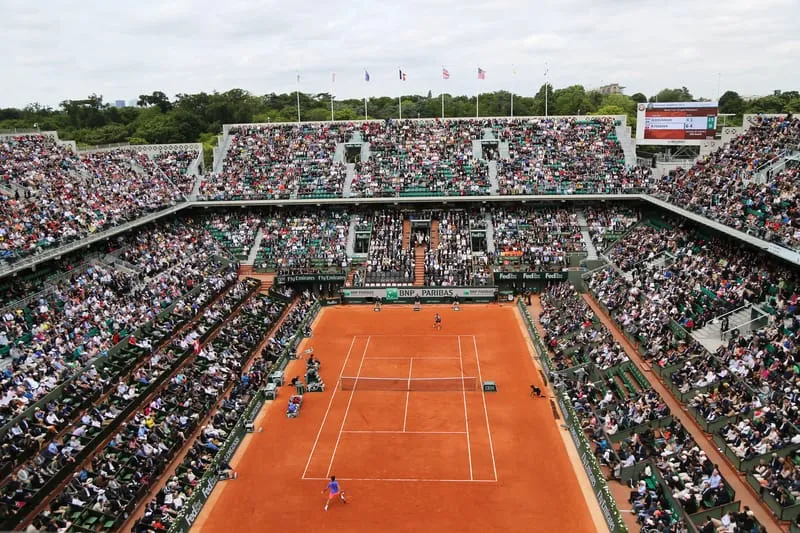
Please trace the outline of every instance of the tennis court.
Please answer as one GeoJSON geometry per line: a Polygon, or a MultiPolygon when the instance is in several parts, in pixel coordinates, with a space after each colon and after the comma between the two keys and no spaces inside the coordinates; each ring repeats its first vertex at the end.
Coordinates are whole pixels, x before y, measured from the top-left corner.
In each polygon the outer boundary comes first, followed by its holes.
{"type": "MultiPolygon", "coordinates": [[[[508,531],[557,530],[581,533],[597,530],[548,400],[529,398],[530,384],[542,386],[512,306],[469,305],[456,312],[445,306],[428,306],[415,313],[410,306],[385,306],[379,314],[366,306],[326,307],[315,324],[313,337],[307,341],[321,361],[325,393],[307,393],[298,418],[285,417],[288,388],[262,414],[258,422],[264,432],[251,434],[232,462],[240,478],[218,485],[194,527],[199,531],[260,531],[267,527],[306,527],[315,531],[483,531],[501,529],[508,531]],[[336,475],[352,502],[323,511],[321,491],[330,475],[336,475]],[[495,380],[499,391],[484,393],[480,383],[495,380]],[[443,316],[442,331],[432,329],[434,311],[443,316]]],[[[306,362],[298,359],[289,366],[287,377],[303,374],[306,362]]]]}
{"type": "Polygon", "coordinates": [[[485,397],[480,387],[480,368],[475,335],[455,335],[436,332],[425,335],[370,335],[353,336],[337,390],[333,392],[302,479],[325,480],[334,472],[344,481],[355,480],[497,482],[497,476],[485,397]],[[358,461],[360,456],[383,456],[379,463],[358,461]],[[444,457],[442,461],[428,461],[429,457],[444,457]]]}

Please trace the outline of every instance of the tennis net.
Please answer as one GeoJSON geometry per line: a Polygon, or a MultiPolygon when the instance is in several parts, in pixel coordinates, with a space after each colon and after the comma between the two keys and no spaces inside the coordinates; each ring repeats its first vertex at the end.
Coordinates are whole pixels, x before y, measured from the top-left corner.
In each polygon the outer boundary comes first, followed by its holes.
{"type": "Polygon", "coordinates": [[[344,377],[340,378],[341,390],[366,390],[389,391],[465,391],[476,390],[478,382],[477,377],[452,377],[430,378],[394,378],[372,377],[344,377]]]}

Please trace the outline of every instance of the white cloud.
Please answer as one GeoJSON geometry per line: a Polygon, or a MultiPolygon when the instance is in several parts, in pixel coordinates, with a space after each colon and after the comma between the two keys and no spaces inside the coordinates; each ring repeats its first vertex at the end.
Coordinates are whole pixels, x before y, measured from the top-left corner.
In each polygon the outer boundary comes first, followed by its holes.
{"type": "Polygon", "coordinates": [[[800,51],[794,21],[800,19],[800,6],[796,0],[733,0],[725,4],[676,0],[667,4],[651,0],[595,2],[588,0],[399,0],[395,2],[299,0],[284,2],[277,0],[152,0],[103,2],[99,0],[55,0],[46,3],[23,0],[0,0],[4,34],[3,89],[0,93],[0,107],[21,106],[34,101],[52,105],[69,98],[82,98],[93,92],[101,92],[107,101],[135,99],[139,94],[160,90],[168,94],[243,88],[257,94],[295,90],[295,72],[302,72],[302,90],[316,93],[330,90],[330,72],[337,72],[335,92],[340,98],[440,91],[461,94],[512,88],[517,93],[534,94],[543,82],[544,62],[550,64],[550,81],[557,87],[580,83],[588,87],[617,81],[629,91],[651,94],[665,87],[687,86],[696,96],[716,97],[718,81],[722,91],[732,89],[744,94],[768,94],[774,89],[800,89],[800,70],[791,67],[800,51]],[[487,70],[487,79],[477,84],[477,65],[487,70]],[[409,80],[401,84],[397,78],[397,67],[407,72],[409,80]],[[450,70],[451,80],[441,81],[442,64],[450,70]],[[365,66],[371,72],[371,83],[362,81],[365,66]],[[512,82],[512,64],[519,74],[512,82]]]}

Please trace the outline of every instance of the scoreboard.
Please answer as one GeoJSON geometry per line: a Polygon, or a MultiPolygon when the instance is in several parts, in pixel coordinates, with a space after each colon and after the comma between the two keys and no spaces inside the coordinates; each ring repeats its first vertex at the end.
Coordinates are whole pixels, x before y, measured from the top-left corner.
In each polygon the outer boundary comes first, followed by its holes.
{"type": "Polygon", "coordinates": [[[675,102],[661,103],[654,102],[638,104],[637,125],[636,139],[638,144],[698,144],[706,140],[713,140],[716,135],[718,104],[714,102],[675,102]]]}

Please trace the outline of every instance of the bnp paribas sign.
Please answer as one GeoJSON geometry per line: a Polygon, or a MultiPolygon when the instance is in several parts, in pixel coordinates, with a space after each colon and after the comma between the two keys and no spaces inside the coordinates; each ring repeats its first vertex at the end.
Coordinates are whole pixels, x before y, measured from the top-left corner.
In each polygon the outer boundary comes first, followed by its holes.
{"type": "Polygon", "coordinates": [[[415,298],[428,299],[469,298],[494,298],[497,292],[496,287],[410,287],[404,288],[392,287],[376,288],[359,289],[351,288],[343,289],[343,295],[347,298],[379,298],[387,302],[393,302],[407,300],[411,300],[415,298]]]}

